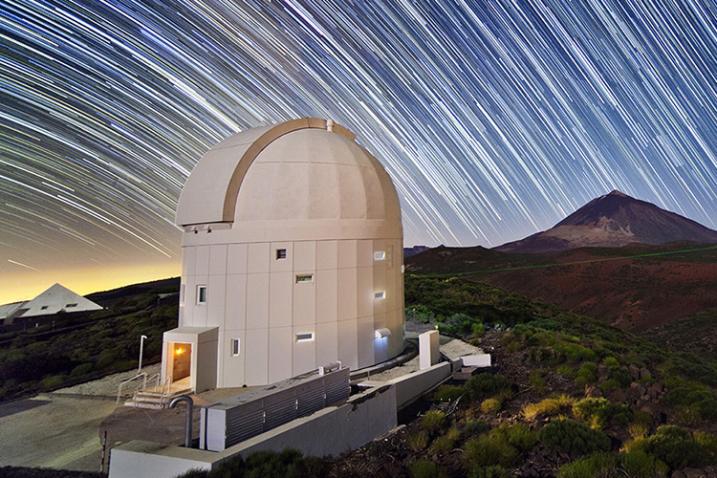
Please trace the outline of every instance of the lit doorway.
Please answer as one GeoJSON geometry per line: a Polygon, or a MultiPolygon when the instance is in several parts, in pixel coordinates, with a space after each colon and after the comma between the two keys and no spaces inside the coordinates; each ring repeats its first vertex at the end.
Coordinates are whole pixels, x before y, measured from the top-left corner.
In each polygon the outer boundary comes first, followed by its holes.
{"type": "Polygon", "coordinates": [[[190,382],[191,368],[192,346],[192,343],[183,343],[175,342],[171,344],[172,358],[171,382],[173,386],[186,383],[187,386],[190,382]]]}

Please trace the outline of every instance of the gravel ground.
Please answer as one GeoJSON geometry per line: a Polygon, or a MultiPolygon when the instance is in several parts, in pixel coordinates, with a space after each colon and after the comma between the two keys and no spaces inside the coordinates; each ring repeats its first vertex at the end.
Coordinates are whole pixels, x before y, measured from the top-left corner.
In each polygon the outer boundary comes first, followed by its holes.
{"type": "Polygon", "coordinates": [[[0,406],[0,466],[21,466],[58,468],[83,471],[98,471],[100,466],[100,444],[98,429],[100,422],[115,409],[115,401],[92,398],[80,398],[57,395],[45,395],[22,402],[34,402],[29,406],[18,407],[17,402],[11,402],[0,406]]]}

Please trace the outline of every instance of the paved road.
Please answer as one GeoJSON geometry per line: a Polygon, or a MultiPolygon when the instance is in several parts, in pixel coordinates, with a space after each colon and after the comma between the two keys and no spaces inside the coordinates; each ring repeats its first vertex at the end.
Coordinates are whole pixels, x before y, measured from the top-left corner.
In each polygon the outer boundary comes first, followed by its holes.
{"type": "Polygon", "coordinates": [[[84,398],[54,396],[50,399],[42,396],[31,399],[0,405],[0,465],[5,465],[58,468],[83,471],[98,471],[100,464],[100,446],[98,428],[101,421],[115,410],[115,401],[84,398]]]}

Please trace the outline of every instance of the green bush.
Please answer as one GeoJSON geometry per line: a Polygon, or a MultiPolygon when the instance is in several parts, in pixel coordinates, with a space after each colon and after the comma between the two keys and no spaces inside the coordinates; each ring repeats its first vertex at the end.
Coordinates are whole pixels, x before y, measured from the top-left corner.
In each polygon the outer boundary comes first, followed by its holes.
{"type": "Polygon", "coordinates": [[[584,362],[579,368],[576,374],[575,379],[575,383],[579,386],[583,386],[595,383],[598,377],[597,374],[597,365],[593,362],[584,362]]]}
{"type": "Polygon", "coordinates": [[[429,440],[429,434],[425,431],[420,431],[415,433],[408,435],[406,442],[409,449],[415,452],[419,452],[424,450],[428,446],[429,440]]]}
{"type": "Polygon", "coordinates": [[[84,376],[88,374],[94,370],[93,364],[89,363],[83,363],[73,368],[70,374],[73,377],[80,377],[84,376]]]}
{"type": "Polygon", "coordinates": [[[621,467],[625,477],[634,478],[653,478],[666,477],[668,470],[666,465],[653,456],[646,453],[640,450],[636,450],[620,455],[621,467]]]}
{"type": "Polygon", "coordinates": [[[484,435],[468,440],[465,445],[465,457],[469,469],[498,465],[508,467],[514,464],[522,452],[529,451],[537,442],[537,435],[528,429],[525,425],[519,424],[515,425],[497,428],[484,435]]]}
{"type": "Polygon", "coordinates": [[[489,414],[493,414],[498,412],[501,408],[502,404],[500,400],[496,398],[489,398],[482,401],[480,405],[480,409],[482,413],[489,414]]]}
{"type": "Polygon", "coordinates": [[[714,463],[712,453],[702,445],[707,441],[702,439],[702,443],[696,440],[694,436],[688,431],[679,427],[671,425],[663,425],[658,428],[655,434],[641,441],[637,451],[644,451],[655,456],[673,469],[680,469],[686,467],[697,467],[714,463]]]}
{"type": "Polygon", "coordinates": [[[523,415],[527,420],[531,421],[539,417],[543,417],[559,415],[564,415],[570,413],[575,402],[573,398],[566,395],[560,395],[560,396],[548,398],[536,403],[532,403],[524,405],[522,411],[523,415]]]}
{"type": "Polygon", "coordinates": [[[507,442],[507,440],[491,435],[483,435],[476,438],[472,438],[465,443],[465,451],[464,455],[468,465],[472,468],[493,465],[511,466],[517,459],[519,455],[518,450],[507,442]]]}
{"type": "Polygon", "coordinates": [[[409,471],[411,478],[436,478],[445,476],[445,473],[441,471],[438,465],[427,459],[420,459],[408,465],[409,471]]]}
{"type": "Polygon", "coordinates": [[[52,375],[44,378],[41,382],[41,386],[43,390],[53,390],[62,387],[65,383],[67,379],[64,375],[52,375]]]}
{"type": "Polygon", "coordinates": [[[304,457],[296,450],[287,449],[279,453],[267,451],[258,452],[251,455],[245,460],[240,457],[230,459],[222,463],[218,468],[208,472],[204,471],[193,470],[181,475],[181,478],[224,478],[228,477],[237,478],[258,478],[275,477],[298,478],[319,478],[325,476],[328,471],[328,463],[320,459],[309,457],[304,457]]]}
{"type": "Polygon", "coordinates": [[[618,467],[618,459],[616,455],[607,453],[596,453],[564,465],[559,468],[557,475],[558,478],[617,478],[623,476],[618,467]]]}
{"type": "Polygon", "coordinates": [[[632,417],[632,413],[629,407],[623,404],[615,404],[602,397],[598,398],[591,397],[580,400],[574,404],[572,409],[575,417],[584,421],[593,428],[597,428],[601,429],[610,425],[614,425],[624,427],[628,424],[632,417]]]}
{"type": "Polygon", "coordinates": [[[456,443],[459,439],[461,434],[458,429],[454,427],[448,430],[445,434],[438,437],[434,440],[431,446],[431,451],[440,454],[444,454],[449,452],[454,449],[456,443]]]}
{"type": "Polygon", "coordinates": [[[471,328],[471,332],[474,337],[482,337],[485,333],[485,325],[481,322],[476,322],[474,323],[473,323],[471,328]]]}
{"type": "Polygon", "coordinates": [[[538,393],[543,393],[547,385],[544,376],[544,372],[541,370],[535,369],[530,372],[529,377],[529,382],[532,387],[533,386],[538,393]]]}
{"type": "Polygon", "coordinates": [[[489,430],[490,426],[482,420],[474,420],[470,419],[466,420],[461,430],[461,432],[464,438],[468,438],[476,436],[489,430]]]}
{"type": "Polygon", "coordinates": [[[430,434],[436,433],[443,425],[447,416],[444,411],[433,409],[428,411],[421,417],[420,421],[420,425],[423,430],[430,434]]]}
{"type": "Polygon", "coordinates": [[[611,444],[610,440],[604,433],[590,428],[583,423],[568,419],[548,422],[540,431],[540,438],[541,442],[550,448],[567,453],[575,457],[584,455],[595,452],[608,451],[611,444]]]}
{"type": "Polygon", "coordinates": [[[443,402],[452,401],[456,400],[463,395],[466,391],[464,387],[457,385],[444,384],[437,388],[433,395],[433,401],[443,402]]]}
{"type": "Polygon", "coordinates": [[[507,392],[511,390],[511,384],[504,376],[497,374],[482,373],[472,377],[466,382],[465,387],[470,398],[476,402],[503,392],[507,392]]]}

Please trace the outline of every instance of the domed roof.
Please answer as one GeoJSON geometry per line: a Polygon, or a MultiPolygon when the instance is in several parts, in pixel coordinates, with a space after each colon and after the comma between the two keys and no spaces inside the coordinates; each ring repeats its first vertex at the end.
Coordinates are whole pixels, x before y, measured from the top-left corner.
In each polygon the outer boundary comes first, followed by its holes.
{"type": "Polygon", "coordinates": [[[208,151],[200,160],[190,175],[181,194],[177,211],[177,224],[181,226],[216,223],[290,221],[307,221],[356,220],[397,222],[400,230],[400,208],[397,195],[389,176],[379,162],[363,148],[354,142],[354,135],[343,127],[323,119],[309,118],[285,122],[274,126],[250,129],[229,137],[208,151]]]}

